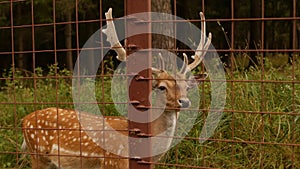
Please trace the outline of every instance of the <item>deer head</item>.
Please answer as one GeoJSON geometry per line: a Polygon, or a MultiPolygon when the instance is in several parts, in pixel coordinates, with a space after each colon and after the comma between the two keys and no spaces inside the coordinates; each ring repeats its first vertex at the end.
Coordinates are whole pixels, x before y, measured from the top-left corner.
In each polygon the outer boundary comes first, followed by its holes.
{"type": "MultiPolygon", "coordinates": [[[[163,60],[161,54],[159,54],[159,68],[152,68],[152,74],[153,80],[152,87],[158,91],[157,94],[161,96],[158,97],[160,102],[165,103],[167,111],[169,109],[187,108],[191,105],[190,101],[187,96],[187,91],[193,87],[197,86],[197,80],[202,80],[206,78],[207,74],[196,75],[195,78],[187,78],[186,76],[187,72],[192,70],[199,65],[202,61],[211,43],[212,35],[210,32],[206,41],[205,37],[206,33],[206,26],[204,14],[200,11],[201,23],[201,38],[198,46],[194,55],[190,57],[194,59],[193,63],[188,64],[188,56],[183,52],[183,63],[180,71],[173,75],[166,71],[163,60]]],[[[107,40],[110,44],[112,49],[116,51],[117,55],[117,59],[121,61],[126,61],[127,54],[126,51],[122,46],[118,39],[117,35],[113,21],[112,12],[112,8],[110,8],[107,13],[105,13],[107,24],[107,28],[101,31],[107,36],[107,40]]]]}

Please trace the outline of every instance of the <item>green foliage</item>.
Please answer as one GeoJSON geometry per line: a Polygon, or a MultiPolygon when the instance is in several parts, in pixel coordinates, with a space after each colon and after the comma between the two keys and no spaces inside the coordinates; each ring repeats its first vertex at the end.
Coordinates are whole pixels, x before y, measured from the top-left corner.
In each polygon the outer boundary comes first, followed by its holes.
{"type": "MultiPolygon", "coordinates": [[[[288,146],[289,144],[300,143],[299,116],[296,114],[300,112],[300,84],[292,82],[293,78],[292,73],[293,66],[287,65],[283,68],[273,68],[272,63],[265,59],[265,70],[254,68],[247,70],[237,70],[227,77],[234,82],[227,82],[227,103],[223,117],[211,140],[207,141],[203,144],[200,144],[197,139],[190,139],[199,137],[205,118],[206,111],[200,113],[197,121],[186,139],[169,151],[162,161],[166,163],[177,164],[185,166],[202,166],[218,168],[291,168],[293,164],[295,168],[300,168],[300,159],[297,155],[300,151],[299,146],[288,146]]],[[[210,101],[209,94],[209,85],[205,85],[204,95],[206,104],[203,108],[209,108],[210,101]]],[[[175,168],[170,166],[156,165],[156,169],[175,168]]],[[[299,72],[294,72],[295,79],[299,79],[300,75],[299,72]]]]}
{"type": "MultiPolygon", "coordinates": [[[[168,152],[161,162],[175,164],[227,168],[258,168],[262,166],[266,168],[290,168],[293,164],[296,168],[300,168],[299,157],[295,155],[300,153],[300,148],[296,146],[288,146],[291,144],[300,142],[299,118],[295,113],[300,112],[300,85],[291,81],[300,78],[299,72],[291,73],[295,67],[288,65],[283,68],[274,68],[266,58],[264,70],[255,68],[247,70],[237,70],[229,74],[227,78],[234,81],[227,83],[227,103],[223,117],[211,140],[201,144],[195,138],[199,137],[207,113],[206,109],[210,107],[210,83],[206,81],[200,89],[204,88],[204,92],[200,91],[201,95],[201,108],[205,110],[200,113],[192,130],[188,133],[188,137],[168,152]]],[[[50,65],[47,72],[40,68],[36,68],[34,73],[25,73],[20,70],[8,70],[4,73],[5,81],[0,91],[0,141],[0,168],[30,168],[28,157],[19,154],[22,141],[20,123],[24,116],[35,110],[53,106],[64,108],[73,108],[72,95],[71,73],[64,69],[60,69],[55,65],[50,65]]],[[[87,79],[88,83],[83,84],[89,89],[91,85],[95,85],[95,95],[99,103],[98,107],[104,115],[118,115],[111,97],[111,83],[112,79],[110,75],[100,75],[95,80],[87,79]]],[[[170,166],[156,165],[156,168],[173,168],[170,166]]],[[[116,84],[115,88],[121,88],[123,84],[116,84]]]]}

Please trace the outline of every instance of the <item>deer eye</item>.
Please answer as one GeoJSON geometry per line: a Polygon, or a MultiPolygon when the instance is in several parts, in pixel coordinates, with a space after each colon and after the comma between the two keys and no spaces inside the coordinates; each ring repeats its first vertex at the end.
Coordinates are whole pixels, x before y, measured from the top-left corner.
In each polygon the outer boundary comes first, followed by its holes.
{"type": "Polygon", "coordinates": [[[164,86],[159,86],[158,89],[162,91],[165,91],[166,89],[166,87],[164,86]]]}

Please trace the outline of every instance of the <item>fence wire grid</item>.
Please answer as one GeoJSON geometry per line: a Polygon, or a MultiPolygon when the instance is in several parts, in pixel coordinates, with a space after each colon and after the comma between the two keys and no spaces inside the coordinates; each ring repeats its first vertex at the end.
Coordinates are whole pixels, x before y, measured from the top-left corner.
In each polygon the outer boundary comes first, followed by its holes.
{"type": "MultiPolygon", "coordinates": [[[[222,118],[212,136],[203,143],[199,143],[199,135],[209,113],[211,105],[211,84],[209,77],[199,85],[199,94],[200,98],[198,107],[184,110],[194,112],[197,116],[193,125],[184,138],[174,137],[173,140],[182,139],[179,143],[166,152],[162,158],[156,161],[152,158],[140,160],[124,157],[119,158],[137,161],[131,168],[155,168],[159,169],[176,168],[300,168],[300,114],[300,62],[299,58],[300,12],[300,3],[295,0],[255,0],[237,1],[231,0],[215,1],[193,0],[189,1],[177,0],[144,0],[139,2],[131,0],[102,0],[96,1],[76,0],[68,1],[42,0],[0,0],[0,74],[0,117],[0,168],[31,168],[30,155],[39,155],[39,153],[31,153],[21,148],[23,139],[21,123],[24,117],[34,111],[50,107],[73,109],[74,105],[72,97],[72,85],[74,66],[86,41],[97,31],[106,24],[105,13],[109,8],[113,8],[113,17],[117,19],[150,6],[146,12],[155,12],[168,13],[182,18],[195,25],[200,29],[201,20],[198,13],[202,11],[206,16],[207,32],[213,33],[212,43],[221,61],[226,77],[226,104],[222,112],[222,118]]],[[[121,107],[128,103],[113,101],[111,91],[111,83],[115,71],[120,63],[116,58],[116,53],[110,50],[104,57],[95,76],[91,75],[94,80],[96,101],[82,101],[82,105],[96,105],[104,116],[120,116],[116,107],[121,107]]],[[[190,56],[195,52],[178,40],[164,36],[152,35],[152,44],[142,48],[149,47],[168,50],[181,58],[184,52],[190,56]]],[[[140,44],[128,44],[122,39],[121,43],[130,54],[139,49],[140,44]]],[[[195,74],[205,72],[205,66],[201,64],[192,72],[195,74]]],[[[179,29],[172,26],[168,28],[173,35],[181,33],[179,29]]],[[[189,32],[185,32],[187,39],[194,36],[189,32]]],[[[90,60],[91,68],[98,65],[93,64],[94,60],[90,60]]],[[[111,46],[104,46],[100,50],[107,49],[111,46]]],[[[124,77],[133,75],[121,73],[124,77]]],[[[125,128],[124,132],[132,132],[125,128]]],[[[146,40],[141,38],[137,42],[146,40]]],[[[100,158],[105,160],[105,156],[100,158]]]]}

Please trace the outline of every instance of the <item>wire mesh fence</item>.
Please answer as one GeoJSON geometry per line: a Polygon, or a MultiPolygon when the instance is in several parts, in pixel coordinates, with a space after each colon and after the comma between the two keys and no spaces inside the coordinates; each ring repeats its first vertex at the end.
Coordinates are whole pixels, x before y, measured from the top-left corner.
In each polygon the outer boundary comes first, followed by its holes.
{"type": "MultiPolygon", "coordinates": [[[[150,1],[112,0],[89,1],[81,0],[68,1],[2,0],[0,4],[0,57],[1,61],[0,94],[0,168],[22,168],[43,167],[39,162],[30,162],[33,157],[57,159],[57,163],[46,162],[55,168],[64,163],[64,159],[75,159],[78,168],[84,168],[86,161],[90,162],[94,159],[99,159],[98,163],[107,168],[115,168],[111,163],[123,163],[135,168],[300,168],[299,122],[300,102],[299,35],[300,31],[299,16],[300,3],[295,0],[286,1],[280,0],[249,0],[241,2],[232,0],[218,1],[194,1],[170,0],[166,1],[154,0],[150,1]],[[100,152],[99,146],[86,146],[98,141],[94,137],[86,133],[93,133],[103,140],[102,144],[108,144],[104,139],[109,137],[104,131],[105,125],[96,122],[89,125],[99,125],[97,129],[84,127],[84,121],[71,122],[79,125],[74,128],[59,128],[60,118],[55,118],[57,126],[53,128],[27,126],[27,131],[34,131],[33,141],[41,151],[43,137],[46,132],[56,131],[61,133],[56,139],[58,145],[52,145],[51,149],[59,147],[56,153],[23,150],[22,119],[32,112],[54,106],[53,112],[59,116],[59,108],[70,110],[77,106],[93,114],[88,117],[96,119],[99,112],[114,121],[116,115],[119,122],[113,128],[124,135],[145,138],[153,137],[152,129],[158,126],[152,125],[141,132],[137,124],[129,124],[133,127],[128,129],[126,119],[128,111],[158,109],[155,104],[141,103],[151,101],[137,94],[143,92],[150,93],[156,79],[149,72],[137,77],[133,70],[121,70],[123,63],[116,59],[117,54],[106,41],[106,36],[100,33],[93,36],[101,28],[106,26],[107,21],[105,15],[109,8],[113,8],[113,16],[118,36],[126,36],[130,31],[120,28],[132,22],[141,26],[152,25],[152,30],[157,29],[170,36],[162,36],[155,34],[129,37],[127,41],[121,38],[121,44],[133,59],[135,53],[150,56],[148,62],[159,60],[159,49],[164,49],[162,57],[165,62],[176,64],[175,68],[168,71],[175,75],[183,64],[180,60],[184,60],[183,53],[187,54],[189,63],[193,62],[192,56],[201,38],[201,34],[194,34],[193,24],[200,29],[202,20],[199,15],[200,10],[205,14],[207,31],[212,33],[212,46],[208,51],[204,61],[190,73],[196,76],[206,71],[209,77],[202,81],[196,91],[190,90],[188,98],[197,97],[196,101],[191,100],[191,107],[182,109],[178,121],[175,134],[167,135],[175,144],[160,158],[144,158],[128,156],[116,156],[104,153],[84,154],[89,147],[100,152]],[[223,109],[213,110],[214,106],[218,104],[213,102],[217,87],[214,69],[223,69],[227,86],[224,95],[226,103],[223,109]],[[165,19],[149,20],[137,20],[128,16],[135,12],[150,12],[169,13],[172,17],[165,19]],[[210,138],[201,138],[204,127],[209,121],[211,112],[221,115],[220,121],[216,119],[217,125],[210,138]],[[137,83],[137,87],[130,88],[131,94],[123,89],[129,78],[146,84],[146,88],[137,83]],[[63,135],[72,135],[79,145],[60,147],[64,140],[63,135]],[[214,50],[223,64],[210,65],[213,55],[214,50]],[[84,71],[79,71],[78,60],[88,65],[84,71]],[[95,57],[82,57],[82,50],[86,52],[95,57]],[[95,42],[91,47],[84,46],[88,40],[95,42]],[[88,143],[83,141],[85,137],[94,138],[88,143]],[[74,94],[82,96],[79,100],[74,101],[74,94]],[[76,85],[84,87],[74,93],[76,85]],[[179,61],[167,57],[174,54],[179,61]],[[128,101],[121,100],[130,97],[136,98],[128,101]],[[70,148],[67,154],[62,153],[66,148],[70,148]],[[146,41],[150,43],[146,45],[139,44],[146,41]],[[101,55],[101,61],[97,60],[97,55],[101,55]],[[190,123],[190,129],[183,128],[190,123]],[[186,23],[191,26],[180,27],[186,23]],[[96,70],[93,75],[89,70],[96,70]],[[83,77],[84,81],[75,80],[83,77]],[[129,109],[128,104],[135,106],[129,109]],[[114,93],[113,89],[121,89],[114,93]]],[[[172,79],[159,79],[179,82],[183,80],[176,76],[172,79]]],[[[33,123],[43,120],[37,112],[33,123]]],[[[159,145],[154,141],[148,148],[159,145]]],[[[161,68],[162,64],[156,64],[155,68],[161,68]]],[[[82,117],[86,114],[78,114],[78,118],[82,117]]],[[[133,60],[132,65],[138,64],[133,60]]]]}

